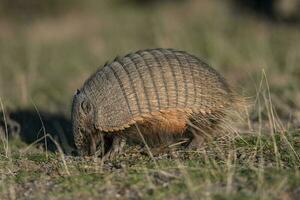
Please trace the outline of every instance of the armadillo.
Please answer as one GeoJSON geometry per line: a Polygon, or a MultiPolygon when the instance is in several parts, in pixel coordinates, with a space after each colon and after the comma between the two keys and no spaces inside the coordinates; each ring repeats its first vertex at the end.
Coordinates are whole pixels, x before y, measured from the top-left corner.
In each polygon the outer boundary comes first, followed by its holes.
{"type": "Polygon", "coordinates": [[[142,50],[120,57],[115,58],[111,63],[106,64],[89,77],[74,96],[72,106],[72,122],[74,138],[76,146],[82,155],[93,155],[101,146],[105,155],[113,156],[119,154],[127,140],[143,143],[150,148],[165,145],[170,145],[181,140],[186,142],[186,147],[193,147],[201,145],[199,138],[216,131],[221,123],[225,121],[228,111],[233,110],[236,104],[236,96],[227,82],[217,71],[198,58],[186,52],[172,49],[157,48],[142,50]]]}

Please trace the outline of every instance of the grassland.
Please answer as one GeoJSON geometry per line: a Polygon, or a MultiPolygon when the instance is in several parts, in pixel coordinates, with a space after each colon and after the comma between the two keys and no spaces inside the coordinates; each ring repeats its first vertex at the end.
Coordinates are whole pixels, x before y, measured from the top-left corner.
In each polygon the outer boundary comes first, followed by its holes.
{"type": "Polygon", "coordinates": [[[300,47],[300,25],[272,22],[234,10],[227,1],[194,0],[140,5],[134,1],[97,1],[89,0],[84,3],[66,1],[62,6],[60,1],[54,1],[56,6],[46,9],[32,9],[29,13],[12,7],[0,16],[0,95],[2,112],[9,113],[21,126],[21,134],[12,134],[8,138],[6,132],[15,132],[12,127],[1,126],[0,133],[0,199],[297,199],[300,195],[300,47]],[[70,106],[73,93],[91,73],[116,56],[137,50],[151,47],[170,47],[188,51],[202,58],[223,74],[235,87],[237,91],[248,98],[251,105],[245,113],[246,121],[238,127],[239,133],[232,137],[224,136],[216,138],[195,152],[179,151],[151,158],[137,147],[128,146],[125,153],[117,159],[103,163],[100,159],[72,156],[72,142],[70,138],[70,106]],[[49,136],[45,145],[45,134],[49,136]]]}

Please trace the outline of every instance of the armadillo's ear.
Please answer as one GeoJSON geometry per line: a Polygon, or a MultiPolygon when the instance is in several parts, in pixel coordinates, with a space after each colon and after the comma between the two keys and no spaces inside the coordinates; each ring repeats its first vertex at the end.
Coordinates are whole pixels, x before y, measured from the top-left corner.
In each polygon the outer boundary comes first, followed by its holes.
{"type": "Polygon", "coordinates": [[[80,90],[78,88],[76,94],[77,96],[80,92],[80,90]]]}

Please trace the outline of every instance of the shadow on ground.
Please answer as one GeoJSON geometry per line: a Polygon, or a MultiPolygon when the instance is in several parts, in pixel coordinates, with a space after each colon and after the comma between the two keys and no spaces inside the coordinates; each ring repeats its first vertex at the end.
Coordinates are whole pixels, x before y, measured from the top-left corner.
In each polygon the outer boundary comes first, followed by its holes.
{"type": "Polygon", "coordinates": [[[65,154],[72,155],[76,154],[75,149],[74,141],[71,129],[71,121],[67,117],[62,114],[51,113],[43,111],[36,112],[38,111],[27,109],[29,110],[18,110],[11,112],[5,113],[5,118],[6,124],[4,121],[4,117],[3,113],[0,113],[0,128],[4,134],[7,127],[8,138],[20,137],[21,140],[28,144],[37,143],[45,148],[47,143],[47,149],[50,151],[54,151],[58,150],[57,145],[59,145],[65,154]],[[45,137],[46,133],[50,135],[50,137],[45,137]],[[55,144],[54,139],[57,144],[55,144]]]}

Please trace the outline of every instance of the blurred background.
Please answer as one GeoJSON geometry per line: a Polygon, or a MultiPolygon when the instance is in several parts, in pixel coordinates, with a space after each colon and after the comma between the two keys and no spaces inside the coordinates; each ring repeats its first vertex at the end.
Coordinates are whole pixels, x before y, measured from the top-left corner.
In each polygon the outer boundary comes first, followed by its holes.
{"type": "MultiPolygon", "coordinates": [[[[271,94],[273,104],[279,119],[294,126],[299,127],[300,109],[300,0],[115,0],[105,1],[87,0],[83,1],[75,0],[0,0],[0,97],[5,109],[12,112],[24,114],[25,118],[31,114],[26,110],[40,111],[50,118],[57,114],[69,119],[72,97],[77,88],[81,87],[85,79],[106,62],[114,59],[117,54],[121,56],[140,49],[160,47],[174,48],[187,51],[199,57],[221,72],[236,89],[240,93],[248,97],[257,105],[257,94],[265,91],[271,94]]],[[[254,105],[251,120],[256,121],[258,112],[254,105]]],[[[264,113],[265,105],[261,103],[260,112],[264,113]]],[[[48,118],[42,116],[44,120],[48,118]]]]}

